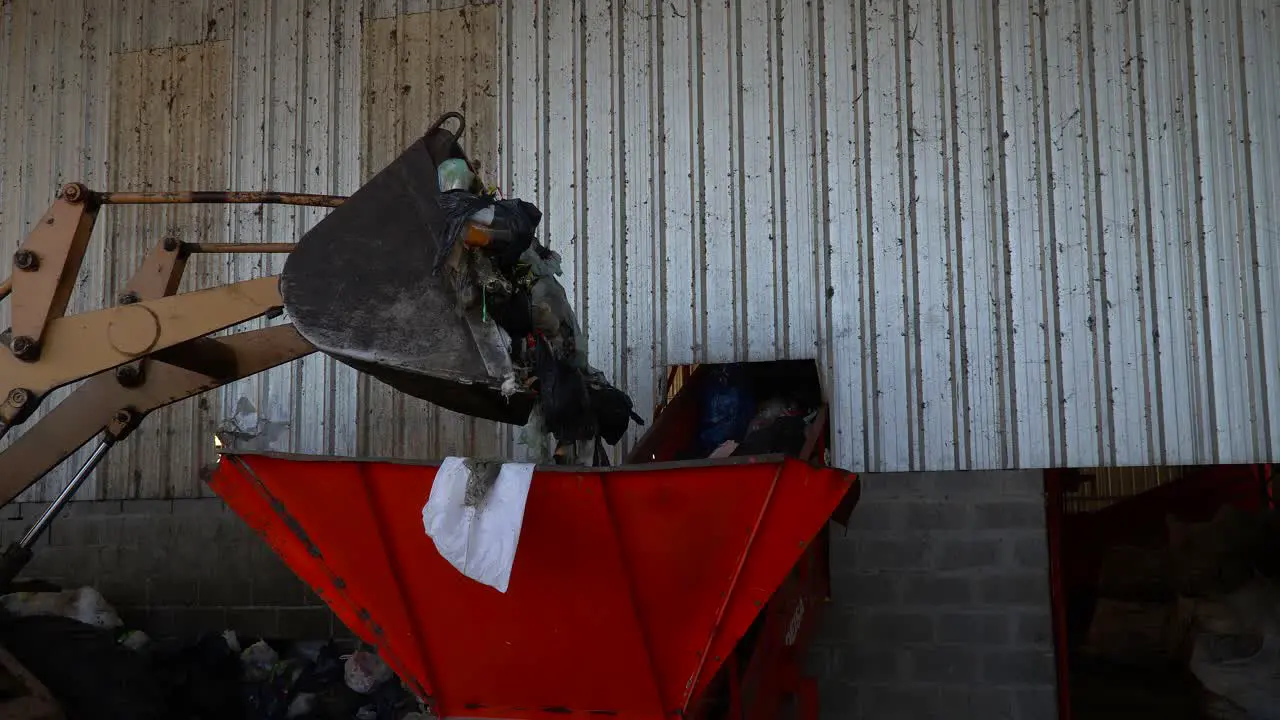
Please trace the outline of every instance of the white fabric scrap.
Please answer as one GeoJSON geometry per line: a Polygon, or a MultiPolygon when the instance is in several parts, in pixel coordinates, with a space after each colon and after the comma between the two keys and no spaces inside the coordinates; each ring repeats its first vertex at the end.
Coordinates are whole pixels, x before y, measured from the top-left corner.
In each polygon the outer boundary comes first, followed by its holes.
{"type": "Polygon", "coordinates": [[[521,530],[526,503],[535,465],[524,463],[505,463],[487,496],[475,507],[465,507],[464,502],[470,472],[462,458],[450,457],[441,462],[427,502],[422,511],[424,528],[443,558],[466,576],[505,593],[508,586],[521,530]]]}

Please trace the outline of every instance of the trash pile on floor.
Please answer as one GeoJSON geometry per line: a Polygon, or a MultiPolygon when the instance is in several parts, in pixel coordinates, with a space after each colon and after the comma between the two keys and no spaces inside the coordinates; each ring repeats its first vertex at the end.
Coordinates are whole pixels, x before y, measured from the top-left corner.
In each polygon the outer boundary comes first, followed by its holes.
{"type": "Polygon", "coordinates": [[[1200,700],[1202,716],[1217,720],[1280,720],[1280,553],[1280,517],[1273,511],[1246,511],[1225,504],[1209,522],[1185,522],[1169,517],[1167,541],[1155,547],[1113,547],[1105,554],[1098,576],[1098,595],[1083,652],[1087,658],[1106,661],[1116,666],[1141,666],[1153,669],[1168,668],[1195,678],[1203,689],[1200,700]]]}
{"type": "Polygon", "coordinates": [[[240,639],[233,631],[208,634],[194,641],[149,638],[143,631],[126,629],[117,614],[95,589],[81,588],[75,590],[14,593],[0,597],[0,644],[43,683],[65,708],[68,720],[162,720],[426,720],[427,709],[401,683],[374,652],[356,647],[343,647],[332,641],[276,641],[240,639]]]}

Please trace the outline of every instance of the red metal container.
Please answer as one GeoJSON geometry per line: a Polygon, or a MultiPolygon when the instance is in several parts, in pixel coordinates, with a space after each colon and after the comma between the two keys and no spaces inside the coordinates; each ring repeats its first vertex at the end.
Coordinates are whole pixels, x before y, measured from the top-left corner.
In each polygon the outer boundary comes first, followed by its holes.
{"type": "Polygon", "coordinates": [[[689,464],[651,464],[608,469],[539,469],[534,476],[509,591],[504,594],[466,578],[440,558],[420,519],[436,470],[433,465],[293,456],[223,455],[211,485],[331,607],[349,627],[371,645],[444,718],[514,718],[615,717],[635,720],[698,715],[698,700],[777,589],[790,578],[791,617],[775,619],[777,645],[795,645],[805,620],[799,578],[825,585],[825,548],[809,548],[853,485],[853,475],[778,456],[689,464]]]}

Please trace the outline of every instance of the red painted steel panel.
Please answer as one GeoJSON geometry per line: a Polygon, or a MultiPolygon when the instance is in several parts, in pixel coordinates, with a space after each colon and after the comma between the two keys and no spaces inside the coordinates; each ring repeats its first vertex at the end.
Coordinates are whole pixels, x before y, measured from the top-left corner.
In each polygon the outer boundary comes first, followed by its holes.
{"type": "Polygon", "coordinates": [[[766,458],[686,465],[649,465],[606,469],[536,471],[509,590],[505,595],[464,577],[441,558],[423,529],[421,515],[437,468],[418,464],[257,455],[224,456],[211,485],[353,629],[382,653],[402,677],[433,698],[443,718],[562,718],[579,714],[641,719],[676,716],[696,698],[852,486],[853,475],[792,460],[766,458]]]}

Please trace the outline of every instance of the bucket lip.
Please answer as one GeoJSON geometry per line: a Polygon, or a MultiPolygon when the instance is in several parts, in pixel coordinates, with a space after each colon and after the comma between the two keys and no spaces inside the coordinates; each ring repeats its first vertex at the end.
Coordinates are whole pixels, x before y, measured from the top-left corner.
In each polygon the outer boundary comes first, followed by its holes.
{"type": "MultiPolygon", "coordinates": [[[[697,459],[620,465],[602,467],[551,465],[535,465],[538,473],[601,474],[636,472],[651,472],[660,470],[713,468],[747,465],[772,465],[790,462],[842,471],[838,468],[807,462],[786,454],[767,454],[711,459],[697,459]]],[[[296,462],[378,464],[439,468],[441,460],[428,460],[382,457],[357,457],[262,451],[236,451],[232,449],[219,450],[219,457],[259,457],[296,462]]]]}

